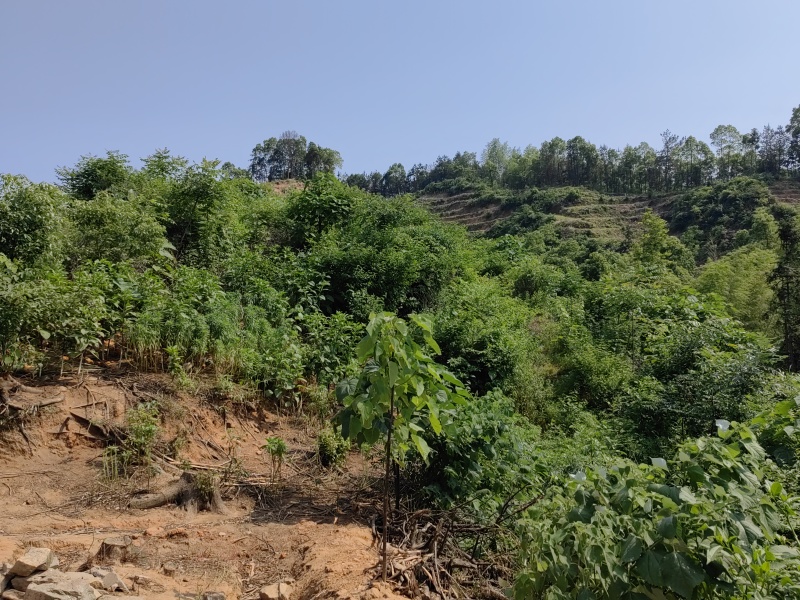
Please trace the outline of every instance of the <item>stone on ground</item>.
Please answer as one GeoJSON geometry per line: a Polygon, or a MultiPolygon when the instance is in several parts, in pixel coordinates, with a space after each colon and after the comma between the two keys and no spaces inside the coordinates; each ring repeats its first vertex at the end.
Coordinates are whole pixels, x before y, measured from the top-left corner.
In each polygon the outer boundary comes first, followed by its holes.
{"type": "Polygon", "coordinates": [[[284,582],[273,584],[261,588],[260,593],[260,600],[290,600],[293,590],[292,586],[284,582]]]}
{"type": "Polygon", "coordinates": [[[111,537],[104,539],[97,554],[98,559],[110,561],[125,560],[128,554],[128,550],[132,543],[130,536],[120,536],[118,537],[111,537]]]}
{"type": "Polygon", "coordinates": [[[51,550],[47,548],[29,548],[14,564],[11,568],[10,573],[17,576],[26,577],[38,571],[43,571],[49,568],[53,564],[54,556],[51,550]]]}

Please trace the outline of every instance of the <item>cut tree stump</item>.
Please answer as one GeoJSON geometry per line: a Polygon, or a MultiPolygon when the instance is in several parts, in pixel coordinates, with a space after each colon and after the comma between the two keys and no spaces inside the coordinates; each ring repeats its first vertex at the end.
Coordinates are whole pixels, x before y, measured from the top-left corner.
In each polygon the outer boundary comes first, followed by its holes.
{"type": "Polygon", "coordinates": [[[209,510],[220,513],[226,512],[217,484],[214,482],[211,490],[200,490],[196,475],[189,472],[184,472],[179,479],[171,483],[159,492],[142,495],[132,498],[129,503],[129,508],[136,509],[146,509],[158,507],[173,503],[188,508],[195,508],[201,510],[209,510]]]}

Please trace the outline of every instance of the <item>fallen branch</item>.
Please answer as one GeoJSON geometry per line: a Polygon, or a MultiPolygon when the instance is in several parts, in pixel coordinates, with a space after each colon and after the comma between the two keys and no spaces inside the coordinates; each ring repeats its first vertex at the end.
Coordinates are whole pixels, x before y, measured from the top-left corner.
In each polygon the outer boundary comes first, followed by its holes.
{"type": "Polygon", "coordinates": [[[63,394],[61,396],[39,402],[34,404],[22,403],[9,399],[4,402],[9,407],[21,412],[33,413],[45,407],[60,403],[64,401],[63,394]]]}

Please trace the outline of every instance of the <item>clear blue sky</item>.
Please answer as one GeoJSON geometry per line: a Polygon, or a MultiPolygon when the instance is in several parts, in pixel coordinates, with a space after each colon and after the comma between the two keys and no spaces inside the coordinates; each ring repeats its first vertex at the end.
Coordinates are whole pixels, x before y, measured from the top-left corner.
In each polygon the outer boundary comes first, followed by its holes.
{"type": "Polygon", "coordinates": [[[393,162],[433,162],[437,156],[461,150],[479,151],[494,136],[520,147],[555,137],[582,136],[595,143],[619,147],[644,141],[656,145],[663,130],[706,138],[716,125],[730,123],[743,130],[787,123],[792,109],[800,103],[797,27],[800,22],[800,1],[751,0],[421,1],[325,1],[93,0],[1,0],[0,15],[0,172],[24,173],[34,180],[53,180],[55,166],[74,164],[82,154],[119,150],[137,159],[163,146],[192,160],[215,157],[245,167],[253,145],[290,128],[342,153],[346,173],[385,169],[393,162]]]}

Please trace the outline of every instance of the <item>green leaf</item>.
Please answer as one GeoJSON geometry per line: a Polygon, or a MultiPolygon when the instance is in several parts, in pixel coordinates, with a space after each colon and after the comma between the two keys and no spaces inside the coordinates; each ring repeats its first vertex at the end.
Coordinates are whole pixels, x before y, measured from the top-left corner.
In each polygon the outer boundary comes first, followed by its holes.
{"type": "Polygon", "coordinates": [[[432,328],[430,319],[417,314],[411,314],[409,316],[413,323],[417,325],[421,329],[428,334],[432,333],[432,328]]]}
{"type": "Polygon", "coordinates": [[[429,446],[425,440],[421,437],[415,434],[411,434],[411,438],[424,461],[426,462],[431,450],[429,446]]]}
{"type": "Polygon", "coordinates": [[[455,386],[463,387],[463,385],[453,374],[448,371],[442,371],[441,375],[444,380],[449,383],[455,386]]]}
{"type": "Polygon", "coordinates": [[[664,558],[662,565],[663,582],[670,589],[684,598],[691,599],[694,589],[705,580],[705,573],[702,568],[686,555],[681,552],[672,552],[664,558]]]}
{"type": "Polygon", "coordinates": [[[430,334],[426,333],[423,336],[426,342],[431,348],[436,355],[441,354],[441,350],[438,344],[430,334]]]}
{"type": "Polygon", "coordinates": [[[429,414],[429,419],[431,426],[433,430],[436,435],[440,435],[442,431],[442,426],[440,421],[437,415],[432,411],[429,414]]]}
{"type": "Polygon", "coordinates": [[[398,369],[398,365],[393,361],[389,361],[388,365],[389,379],[389,387],[392,388],[395,386],[399,375],[398,369]]]}
{"type": "Polygon", "coordinates": [[[364,361],[371,356],[374,350],[375,343],[372,337],[368,335],[363,338],[362,339],[357,346],[356,351],[357,357],[359,361],[364,361]]]}
{"type": "Polygon", "coordinates": [[[354,395],[356,391],[358,382],[357,378],[348,378],[340,381],[336,386],[336,396],[339,401],[343,401],[346,397],[354,395]]]}
{"type": "Polygon", "coordinates": [[[48,340],[51,336],[50,332],[46,330],[40,328],[38,331],[40,335],[43,339],[48,340]]]}
{"type": "Polygon", "coordinates": [[[659,523],[657,527],[658,532],[663,538],[668,539],[672,539],[676,537],[677,529],[677,524],[676,520],[674,516],[667,516],[662,519],[659,523]]]}
{"type": "Polygon", "coordinates": [[[664,470],[667,470],[668,468],[666,460],[662,458],[651,458],[651,462],[654,467],[664,470]]]}
{"type": "Polygon", "coordinates": [[[662,575],[660,561],[659,557],[653,551],[648,550],[638,559],[636,566],[636,571],[642,578],[646,582],[651,585],[659,587],[663,585],[662,575]]]}
{"type": "Polygon", "coordinates": [[[643,543],[637,536],[629,535],[623,543],[622,549],[621,562],[624,563],[629,563],[638,560],[642,553],[643,547],[643,543]]]}

